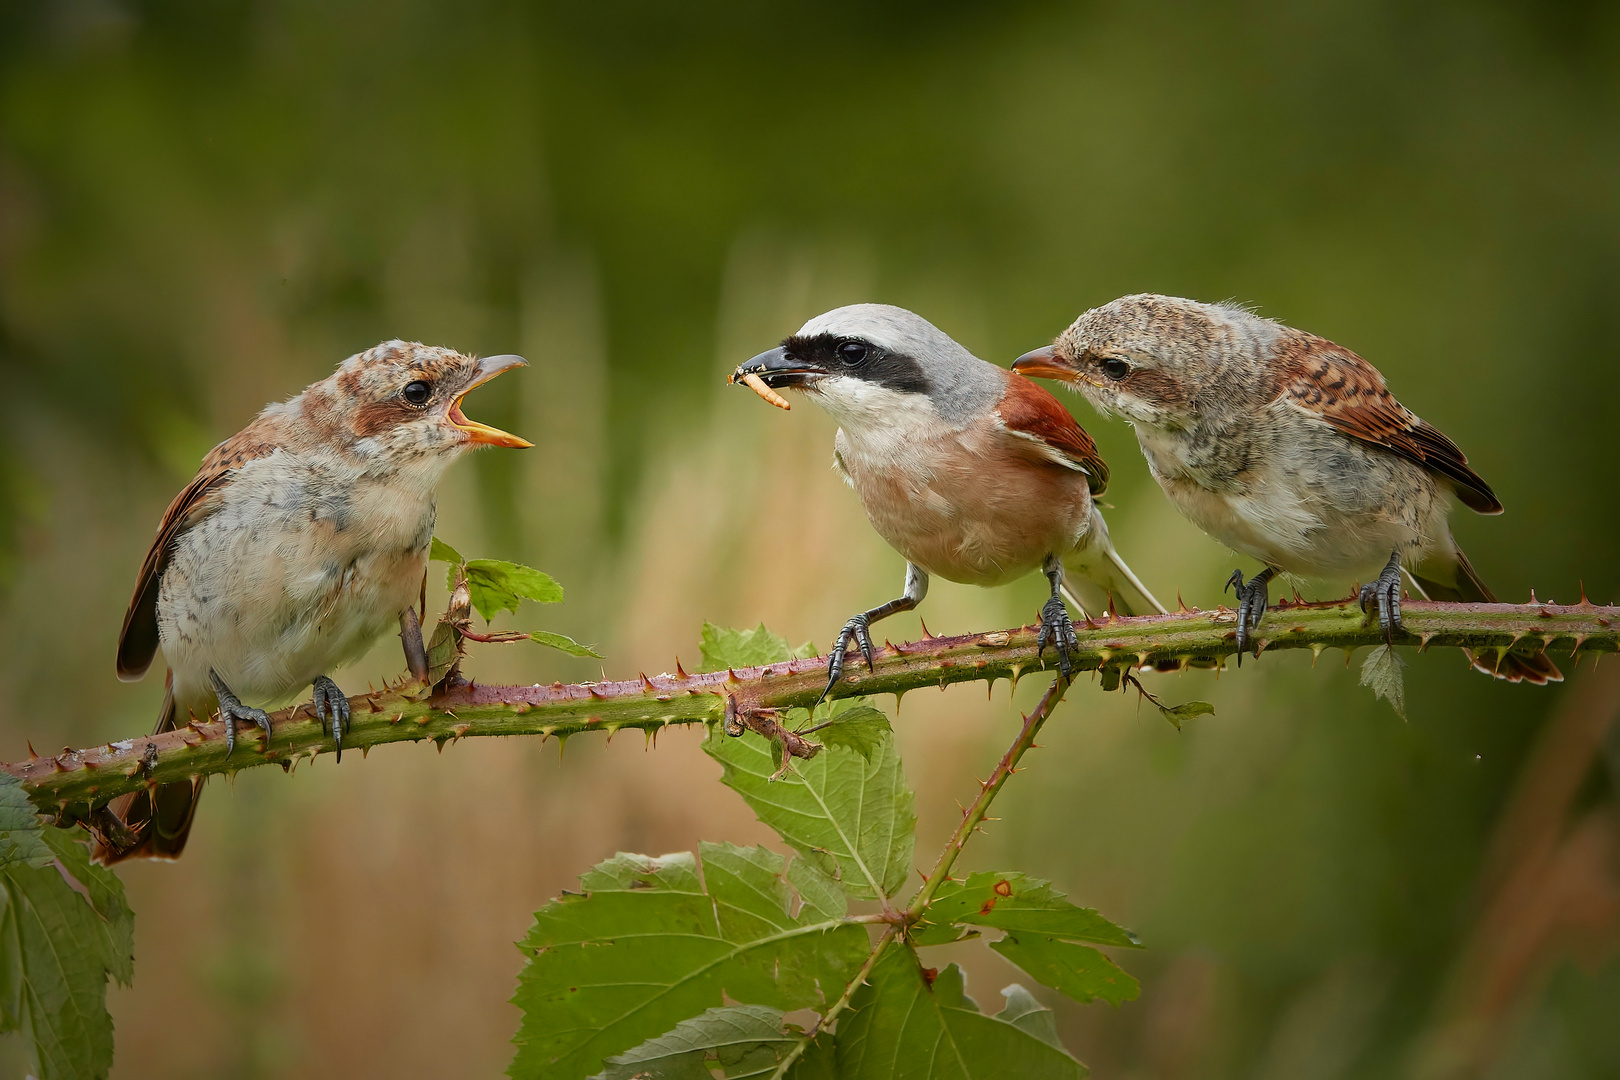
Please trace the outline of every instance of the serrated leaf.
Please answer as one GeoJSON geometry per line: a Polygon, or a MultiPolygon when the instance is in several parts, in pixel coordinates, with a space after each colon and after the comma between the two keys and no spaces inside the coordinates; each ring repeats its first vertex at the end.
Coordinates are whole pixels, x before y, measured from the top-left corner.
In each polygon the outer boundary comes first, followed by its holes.
{"type": "Polygon", "coordinates": [[[453,570],[464,562],[462,556],[452,547],[435,536],[431,541],[429,557],[429,561],[442,561],[450,563],[453,570]]]}
{"type": "Polygon", "coordinates": [[[893,948],[874,968],[866,985],[858,989],[838,1027],[838,1076],[846,1080],[964,1080],[1013,1077],[1064,1080],[1085,1076],[1085,1067],[1050,1041],[1023,1001],[1000,1016],[986,1016],[966,994],[962,970],[954,963],[937,972],[930,986],[911,948],[893,948]]]}
{"type": "Polygon", "coordinates": [[[771,633],[762,623],[752,630],[743,631],[719,627],[705,621],[700,640],[702,670],[707,672],[731,668],[756,667],[788,660],[793,656],[786,639],[771,633]]]}
{"type": "Polygon", "coordinates": [[[32,1074],[43,1080],[75,1080],[106,1077],[112,1063],[112,1021],[105,1008],[106,983],[111,976],[128,985],[133,975],[133,921],[119,879],[111,872],[92,864],[78,834],[43,827],[31,811],[19,815],[21,788],[13,776],[0,776],[0,850],[11,854],[0,862],[0,1031],[21,1030],[32,1065],[32,1074]]]}
{"type": "Polygon", "coordinates": [[[1406,719],[1403,670],[1405,662],[1396,650],[1386,643],[1373,648],[1365,659],[1360,672],[1360,683],[1372,689],[1377,697],[1385,699],[1402,719],[1406,719]]]}
{"type": "Polygon", "coordinates": [[[1075,905],[1046,881],[1016,872],[991,872],[972,873],[965,881],[949,881],[940,888],[924,915],[928,924],[918,944],[935,944],[956,938],[954,930],[942,936],[937,931],[955,924],[977,925],[1109,946],[1141,947],[1136,936],[1089,909],[1075,905]]]}
{"type": "Polygon", "coordinates": [[[620,853],[581,877],[586,896],[566,895],[541,909],[520,948],[529,957],[513,1000],[525,1013],[509,1075],[520,1080],[573,1080],[599,1072],[606,1057],[623,1053],[730,999],[779,1010],[824,1007],[841,994],[871,949],[863,927],[821,918],[819,909],[803,908],[796,919],[787,915],[792,896],[785,883],[780,858],[762,850],[704,844],[704,864],[687,852],[659,859],[620,853]]]}
{"type": "Polygon", "coordinates": [[[535,631],[530,634],[531,639],[541,644],[575,657],[604,658],[598,653],[592,648],[578,643],[565,635],[544,631],[535,631]]]}
{"type": "Polygon", "coordinates": [[[562,587],[547,574],[533,568],[501,560],[475,559],[464,563],[472,605],[487,622],[499,611],[509,610],[515,613],[523,600],[545,603],[562,602],[564,595],[562,587]]]}
{"type": "Polygon", "coordinates": [[[800,917],[810,921],[820,921],[840,918],[847,914],[847,897],[836,881],[819,869],[809,859],[799,858],[790,863],[786,876],[789,883],[797,892],[801,901],[800,917]]]}
{"type": "Polygon", "coordinates": [[[797,1030],[786,1030],[781,1011],[761,1006],[744,1005],[714,1008],[676,1025],[672,1030],[621,1055],[606,1059],[607,1068],[594,1080],[713,1080],[708,1061],[713,1061],[726,1068],[728,1076],[768,1075],[800,1039],[797,1030]]]}
{"type": "Polygon", "coordinates": [[[0,871],[15,863],[38,867],[50,862],[54,855],[42,836],[42,824],[20,781],[8,774],[0,774],[0,871]]]}
{"type": "Polygon", "coordinates": [[[810,736],[826,746],[854,750],[869,762],[875,753],[880,751],[885,738],[892,734],[892,727],[887,716],[878,709],[864,705],[837,712],[831,718],[832,723],[810,736]]]}
{"type": "Polygon", "coordinates": [[[1203,715],[1212,715],[1215,711],[1214,706],[1210,703],[1202,701],[1191,701],[1183,704],[1171,707],[1160,706],[1161,713],[1180,731],[1184,722],[1203,715]]]}
{"type": "Polygon", "coordinates": [[[991,947],[1038,981],[1083,1003],[1100,998],[1116,1006],[1124,1001],[1136,999],[1140,991],[1140,983],[1094,947],[1040,935],[1010,933],[999,941],[991,943],[991,947]]]}
{"type": "Polygon", "coordinates": [[[1062,1044],[1057,1031],[1054,1013],[1043,1005],[1020,984],[1014,983],[1000,990],[1007,1002],[998,1018],[1021,1028],[1055,1048],[1062,1049],[1062,1044]]]}
{"type": "Polygon", "coordinates": [[[794,763],[796,768],[781,780],[770,780],[776,769],[769,742],[753,734],[733,738],[716,729],[705,743],[703,749],[724,766],[722,781],[743,796],[759,818],[819,869],[835,879],[852,898],[865,899],[894,896],[904,884],[911,867],[915,821],[912,792],[907,788],[892,736],[885,735],[869,760],[850,750],[834,749],[794,763]]]}

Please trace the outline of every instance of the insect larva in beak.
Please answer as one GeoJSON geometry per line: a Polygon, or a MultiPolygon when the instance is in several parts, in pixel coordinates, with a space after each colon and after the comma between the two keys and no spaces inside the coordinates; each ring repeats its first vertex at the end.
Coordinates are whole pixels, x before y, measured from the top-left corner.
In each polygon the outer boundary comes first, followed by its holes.
{"type": "Polygon", "coordinates": [[[754,373],[748,373],[743,376],[742,381],[764,400],[773,405],[784,410],[790,410],[791,406],[789,402],[765,383],[759,375],[754,373]]]}

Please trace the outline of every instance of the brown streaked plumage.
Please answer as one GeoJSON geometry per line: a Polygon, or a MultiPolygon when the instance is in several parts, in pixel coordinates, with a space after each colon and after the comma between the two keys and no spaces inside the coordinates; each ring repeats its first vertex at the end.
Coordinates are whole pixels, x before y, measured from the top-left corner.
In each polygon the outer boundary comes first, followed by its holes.
{"type": "MultiPolygon", "coordinates": [[[[1280,572],[1318,579],[1354,576],[1368,582],[1361,597],[1391,632],[1398,626],[1402,570],[1428,598],[1487,602],[1493,597],[1453,539],[1447,520],[1452,496],[1483,515],[1501,513],[1502,504],[1453,441],[1395,400],[1380,372],[1358,355],[1328,340],[1261,318],[1240,307],[1141,293],[1084,313],[1049,346],[1020,358],[1013,370],[1062,380],[1106,413],[1118,412],[1131,422],[1155,478],[1176,507],[1213,537],[1261,561],[1266,569],[1247,584],[1234,572],[1239,597],[1238,642],[1241,651],[1260,624],[1270,577],[1280,572]]],[[[1547,657],[1509,656],[1499,666],[1476,657],[1476,666],[1504,679],[1542,683],[1562,677],[1547,657]]]]}
{"type": "MultiPolygon", "coordinates": [[[[141,568],[120,635],[116,671],[125,681],[142,677],[161,646],[170,669],[157,732],[219,705],[233,749],[237,720],[251,720],[268,731],[268,716],[240,699],[273,703],[313,683],[317,716],[327,722],[340,753],[348,703],[324,672],[362,653],[415,603],[426,568],[438,479],[455,459],[475,445],[528,446],[522,439],[465,419],[459,403],[468,391],[523,361],[511,355],[480,360],[449,350],[394,340],[348,359],[330,376],[286,402],[269,406],[247,427],[209,452],[192,482],[169,504],[141,568]]],[[[177,857],[185,844],[201,782],[168,785],[118,801],[92,824],[98,833],[97,857],[106,863],[134,856],[177,857]]]]}

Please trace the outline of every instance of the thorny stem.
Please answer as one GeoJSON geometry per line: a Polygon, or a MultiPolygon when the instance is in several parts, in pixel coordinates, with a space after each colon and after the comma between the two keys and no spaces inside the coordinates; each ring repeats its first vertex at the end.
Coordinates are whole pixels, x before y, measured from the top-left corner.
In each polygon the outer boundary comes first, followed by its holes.
{"type": "Polygon", "coordinates": [[[921,919],[938,890],[949,878],[949,873],[966,842],[984,819],[990,805],[1013,773],[1022,756],[1034,743],[1035,737],[1065,693],[1070,683],[1060,677],[1055,679],[1034,710],[1023,718],[1023,725],[1018,735],[998,762],[988,779],[981,781],[979,794],[963,814],[962,822],[947,843],[933,869],[909,905],[906,913],[908,924],[921,919]]]}
{"type": "MultiPolygon", "coordinates": [[[[983,820],[991,803],[1016,769],[1018,761],[1031,746],[1037,733],[1062,698],[1070,683],[1059,676],[1054,681],[1033,711],[1025,717],[1019,734],[998,763],[988,780],[982,782],[979,795],[964,813],[962,823],[947,843],[928,878],[913,899],[903,917],[906,927],[920,919],[940,886],[948,879],[949,872],[967,841],[983,820]]],[[[904,931],[904,927],[892,925],[879,937],[862,967],[846,986],[842,995],[820,1019],[797,1043],[772,1074],[772,1080],[781,1080],[818,1034],[832,1023],[848,1005],[859,986],[863,984],[888,945],[904,931]]]]}
{"type": "Polygon", "coordinates": [[[876,963],[898,932],[896,927],[890,926],[880,936],[860,970],[846,986],[841,996],[799,1040],[794,1047],[777,1066],[769,1080],[780,1080],[805,1051],[813,1040],[847,1008],[855,992],[866,980],[876,963]]]}
{"type": "MultiPolygon", "coordinates": [[[[641,728],[650,738],[667,725],[721,721],[729,697],[743,710],[808,707],[821,695],[827,662],[816,657],[743,670],[694,675],[678,672],[617,682],[515,686],[442,685],[431,691],[414,682],[351,698],[352,724],[344,745],[364,751],[385,743],[433,740],[440,746],[462,737],[500,735],[572,736],[581,732],[641,728]]],[[[298,761],[335,749],[307,705],[275,713],[269,746],[246,732],[234,757],[226,761],[223,726],[201,721],[164,733],[0,765],[21,780],[38,809],[68,821],[115,797],[154,784],[273,763],[290,770],[298,761]]],[[[1582,604],[1451,604],[1414,601],[1403,605],[1404,632],[1395,636],[1397,645],[1434,645],[1529,653],[1546,646],[1558,657],[1620,651],[1620,608],[1582,604]]],[[[1016,677],[1044,667],[1035,651],[1035,627],[924,640],[878,650],[873,671],[850,671],[832,690],[833,697],[903,692],[925,686],[1016,677]]],[[[1234,612],[1221,609],[1089,622],[1077,628],[1076,670],[1112,673],[1141,664],[1165,668],[1215,666],[1234,652],[1234,612]]],[[[1383,633],[1351,600],[1325,604],[1282,604],[1268,612],[1260,630],[1261,648],[1350,648],[1383,644],[1383,633]]]]}

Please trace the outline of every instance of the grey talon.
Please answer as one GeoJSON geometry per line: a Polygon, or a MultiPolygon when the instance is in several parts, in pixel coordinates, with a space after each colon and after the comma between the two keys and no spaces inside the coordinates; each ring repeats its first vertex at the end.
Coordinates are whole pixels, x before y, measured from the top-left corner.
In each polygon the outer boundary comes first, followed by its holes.
{"type": "Polygon", "coordinates": [[[1362,586],[1359,595],[1360,606],[1364,612],[1368,611],[1369,603],[1376,600],[1380,627],[1388,641],[1392,641],[1394,633],[1402,629],[1400,605],[1402,586],[1402,573],[1400,553],[1395,551],[1375,582],[1362,586]]]}
{"type": "Polygon", "coordinates": [[[328,676],[320,675],[313,682],[313,705],[317,720],[321,723],[323,733],[330,732],[336,747],[336,761],[341,762],[343,739],[351,724],[351,712],[348,700],[339,687],[328,676]]]}
{"type": "Polygon", "coordinates": [[[264,734],[264,748],[269,749],[272,730],[271,718],[264,710],[245,706],[229,688],[215,671],[210,669],[209,676],[219,702],[220,719],[225,725],[227,748],[227,760],[234,752],[236,741],[236,724],[245,721],[254,723],[264,734]]]}
{"type": "Polygon", "coordinates": [[[1225,587],[1234,591],[1238,603],[1236,640],[1238,666],[1241,667],[1243,655],[1252,643],[1257,647],[1257,633],[1269,602],[1268,582],[1279,572],[1274,568],[1268,567],[1245,582],[1240,569],[1234,570],[1225,587]]]}

